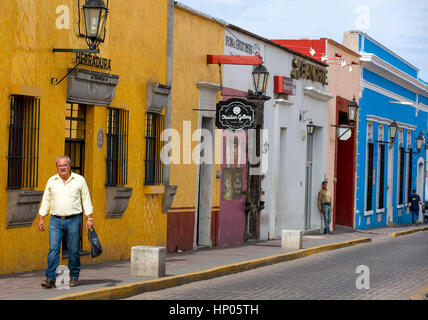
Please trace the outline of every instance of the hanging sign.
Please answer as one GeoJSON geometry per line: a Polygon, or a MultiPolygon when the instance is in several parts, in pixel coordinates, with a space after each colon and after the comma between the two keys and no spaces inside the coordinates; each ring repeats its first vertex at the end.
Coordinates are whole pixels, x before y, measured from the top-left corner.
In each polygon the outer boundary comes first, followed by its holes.
{"type": "Polygon", "coordinates": [[[224,102],[220,102],[217,104],[216,117],[216,127],[220,129],[229,129],[235,131],[249,129],[256,129],[256,106],[253,104],[243,99],[238,98],[234,98],[228,100],[224,102]]]}

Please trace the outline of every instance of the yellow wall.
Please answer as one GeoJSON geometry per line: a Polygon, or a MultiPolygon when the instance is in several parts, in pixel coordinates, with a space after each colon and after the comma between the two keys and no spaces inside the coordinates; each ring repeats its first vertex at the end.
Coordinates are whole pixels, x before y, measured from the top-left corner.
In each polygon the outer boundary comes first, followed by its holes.
{"type": "MultiPolygon", "coordinates": [[[[197,86],[197,82],[209,82],[215,84],[220,84],[218,65],[207,65],[207,54],[224,54],[224,27],[218,23],[192,13],[186,10],[176,7],[174,14],[174,58],[172,100],[172,128],[178,130],[181,137],[181,163],[183,163],[183,138],[183,121],[191,121],[192,134],[198,127],[198,111],[192,110],[198,108],[199,100],[199,90],[197,86]]],[[[174,200],[173,207],[195,207],[196,195],[196,186],[197,166],[192,160],[192,164],[171,165],[171,185],[178,185],[177,193],[174,200]]],[[[220,180],[215,179],[215,172],[221,168],[217,164],[213,171],[213,206],[219,206],[220,180]]],[[[198,142],[192,142],[192,151],[197,146],[198,142]]]]}
{"type": "MultiPolygon", "coordinates": [[[[145,195],[143,191],[144,183],[146,84],[150,82],[166,83],[166,57],[168,0],[134,0],[120,1],[112,0],[110,4],[106,42],[100,45],[100,56],[112,59],[112,73],[120,76],[115,98],[110,106],[127,109],[130,113],[128,161],[128,186],[134,189],[127,211],[121,219],[105,219],[106,139],[102,150],[97,150],[96,137],[99,128],[107,129],[107,107],[89,106],[87,110],[85,175],[93,201],[95,226],[104,249],[103,254],[98,258],[82,257],[82,264],[107,260],[129,258],[132,245],[166,245],[166,215],[161,212],[162,197],[158,195],[145,195]]],[[[48,242],[48,232],[41,233],[37,229],[38,217],[34,221],[32,227],[6,229],[6,202],[9,108],[10,100],[9,96],[12,85],[24,85],[42,88],[40,128],[39,164],[38,172],[39,178],[37,190],[43,190],[49,177],[56,174],[55,157],[64,153],[66,92],[67,80],[56,86],[50,84],[51,77],[61,78],[75,64],[71,53],[52,53],[52,48],[87,48],[85,41],[77,36],[77,0],[9,0],[0,2],[0,86],[0,189],[4,190],[0,202],[0,274],[25,271],[45,268],[47,264],[48,242]],[[70,8],[71,30],[58,30],[55,23],[60,14],[55,13],[58,5],[66,5],[70,8]]],[[[84,232],[84,249],[89,250],[86,232],[84,232]]],[[[106,72],[85,66],[80,68],[106,72]]]]}

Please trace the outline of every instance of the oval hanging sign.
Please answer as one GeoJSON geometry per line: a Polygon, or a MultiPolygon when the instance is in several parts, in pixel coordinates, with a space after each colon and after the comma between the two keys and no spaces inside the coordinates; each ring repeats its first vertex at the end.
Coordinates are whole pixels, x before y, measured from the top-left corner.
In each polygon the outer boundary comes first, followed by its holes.
{"type": "Polygon", "coordinates": [[[220,129],[229,129],[234,131],[246,129],[256,129],[256,106],[244,99],[234,98],[235,99],[230,99],[224,102],[220,102],[217,104],[216,121],[216,127],[220,129]]]}

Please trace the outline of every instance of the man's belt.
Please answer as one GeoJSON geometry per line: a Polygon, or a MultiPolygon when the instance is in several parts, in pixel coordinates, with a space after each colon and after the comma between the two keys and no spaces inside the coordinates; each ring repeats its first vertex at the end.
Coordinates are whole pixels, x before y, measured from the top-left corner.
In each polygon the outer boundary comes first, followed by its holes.
{"type": "Polygon", "coordinates": [[[329,202],[324,202],[326,203],[322,203],[322,205],[331,205],[331,203],[329,202]]]}
{"type": "Polygon", "coordinates": [[[64,216],[52,215],[52,216],[57,218],[60,219],[65,220],[73,218],[80,215],[81,214],[73,214],[75,215],[64,216]]]}

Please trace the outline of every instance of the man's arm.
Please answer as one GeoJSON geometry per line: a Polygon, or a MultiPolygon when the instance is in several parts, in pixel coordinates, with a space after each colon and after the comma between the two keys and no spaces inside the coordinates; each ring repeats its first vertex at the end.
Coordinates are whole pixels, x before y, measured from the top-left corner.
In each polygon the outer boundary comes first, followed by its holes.
{"type": "Polygon", "coordinates": [[[93,211],[93,207],[92,205],[88,187],[87,186],[86,182],[84,179],[81,191],[81,198],[82,202],[83,210],[87,219],[86,226],[88,229],[92,229],[94,225],[93,216],[92,218],[93,211]]]}
{"type": "Polygon", "coordinates": [[[39,218],[38,227],[39,231],[45,231],[44,218],[49,212],[50,210],[50,195],[49,180],[45,188],[43,195],[41,204],[39,212],[39,218]]]}

